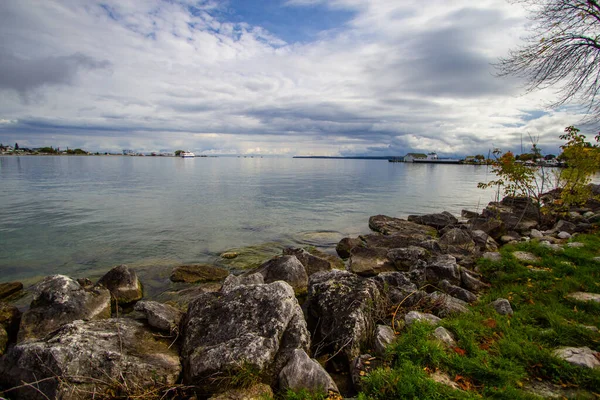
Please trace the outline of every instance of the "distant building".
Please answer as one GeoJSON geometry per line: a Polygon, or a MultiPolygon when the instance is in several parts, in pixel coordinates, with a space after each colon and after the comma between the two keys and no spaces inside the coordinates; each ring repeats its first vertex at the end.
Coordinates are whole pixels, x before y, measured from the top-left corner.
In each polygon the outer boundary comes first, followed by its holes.
{"type": "Polygon", "coordinates": [[[416,159],[427,159],[427,155],[422,153],[408,153],[408,154],[404,156],[404,162],[412,162],[416,159]]]}
{"type": "Polygon", "coordinates": [[[136,152],[132,150],[128,149],[124,149],[123,151],[122,149],[123,155],[136,155],[136,152]]]}

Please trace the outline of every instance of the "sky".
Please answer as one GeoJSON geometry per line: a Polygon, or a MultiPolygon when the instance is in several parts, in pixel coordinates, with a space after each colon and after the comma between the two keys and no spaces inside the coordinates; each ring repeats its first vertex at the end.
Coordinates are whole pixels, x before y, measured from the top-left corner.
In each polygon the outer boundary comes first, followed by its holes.
{"type": "Polygon", "coordinates": [[[129,149],[146,152],[184,149],[207,155],[238,155],[397,156],[412,152],[436,151],[441,157],[486,154],[493,147],[520,152],[522,138],[525,150],[531,148],[530,136],[545,153],[557,153],[564,127],[579,123],[583,117],[575,106],[552,110],[545,107],[556,98],[552,90],[526,94],[518,79],[496,77],[493,63],[520,44],[529,24],[522,6],[501,0],[401,0],[1,0],[0,5],[0,142],[23,147],[57,146],[102,151],[129,149]]]}

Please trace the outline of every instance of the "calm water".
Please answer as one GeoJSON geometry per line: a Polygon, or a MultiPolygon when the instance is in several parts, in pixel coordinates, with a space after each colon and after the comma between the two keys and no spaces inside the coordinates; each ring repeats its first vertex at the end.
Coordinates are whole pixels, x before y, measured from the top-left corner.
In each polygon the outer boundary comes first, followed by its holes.
{"type": "Polygon", "coordinates": [[[461,208],[480,209],[492,199],[493,194],[476,188],[477,183],[488,178],[486,167],[453,165],[419,165],[370,160],[283,159],[262,158],[201,158],[191,159],[144,157],[85,157],[0,157],[0,281],[22,280],[29,282],[51,273],[61,273],[73,276],[97,276],[112,266],[123,263],[144,269],[193,262],[215,262],[220,253],[228,249],[271,242],[285,244],[311,244],[331,250],[342,236],[367,232],[368,217],[377,214],[405,217],[409,214],[448,211],[459,215],[461,208]]]}

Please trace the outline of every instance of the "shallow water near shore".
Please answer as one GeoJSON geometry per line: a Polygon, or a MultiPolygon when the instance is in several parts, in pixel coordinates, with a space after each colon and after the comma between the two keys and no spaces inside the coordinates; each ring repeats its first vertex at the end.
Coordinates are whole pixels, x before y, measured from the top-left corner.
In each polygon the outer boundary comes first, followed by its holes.
{"type": "MultiPolygon", "coordinates": [[[[495,197],[493,191],[477,189],[477,183],[491,179],[491,174],[486,166],[389,163],[378,160],[303,159],[279,158],[202,158],[188,159],[155,157],[72,156],[68,157],[0,157],[0,282],[18,280],[30,284],[46,275],[59,273],[77,277],[98,277],[115,265],[124,263],[137,269],[149,292],[156,294],[167,288],[170,268],[175,265],[200,262],[221,263],[219,255],[224,251],[249,246],[267,247],[266,252],[278,253],[283,246],[311,245],[332,252],[339,238],[368,232],[368,219],[370,215],[385,214],[398,217],[447,210],[459,216],[461,209],[480,210],[495,197]]],[[[241,267],[232,263],[233,270],[241,267]]]]}

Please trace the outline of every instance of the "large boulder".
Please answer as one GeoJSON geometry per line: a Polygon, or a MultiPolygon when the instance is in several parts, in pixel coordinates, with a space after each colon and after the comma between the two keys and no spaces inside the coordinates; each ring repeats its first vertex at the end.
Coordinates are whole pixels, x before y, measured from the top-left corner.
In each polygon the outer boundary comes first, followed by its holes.
{"type": "Polygon", "coordinates": [[[121,265],[110,269],[98,282],[98,284],[102,285],[108,289],[115,300],[120,304],[129,304],[141,299],[143,294],[142,290],[142,286],[135,271],[129,268],[125,265],[121,265]]]}
{"type": "Polygon", "coordinates": [[[350,271],[362,276],[372,276],[382,272],[396,271],[394,265],[387,257],[388,250],[380,248],[372,248],[358,247],[353,250],[348,267],[350,271]]]}
{"type": "Polygon", "coordinates": [[[378,287],[373,280],[360,277],[347,271],[334,270],[311,275],[306,306],[309,326],[313,336],[314,347],[316,352],[315,356],[326,354],[334,355],[347,365],[360,354],[360,349],[370,345],[373,332],[375,317],[381,296],[378,287]]]}
{"type": "Polygon", "coordinates": [[[16,340],[17,333],[21,316],[21,312],[15,307],[11,305],[0,302],[0,357],[5,351],[8,343],[16,340]]]}
{"type": "Polygon", "coordinates": [[[458,219],[448,212],[445,211],[441,213],[426,214],[424,215],[408,215],[408,221],[423,225],[427,225],[436,228],[438,231],[448,226],[454,225],[458,223],[458,219]]]}
{"type": "Polygon", "coordinates": [[[257,273],[263,275],[265,283],[270,283],[281,280],[286,282],[292,286],[297,294],[302,294],[306,292],[308,283],[308,275],[305,268],[295,255],[285,255],[283,256],[277,256],[264,263],[259,267],[247,274],[253,274],[257,273]]]}
{"type": "Polygon", "coordinates": [[[155,336],[140,322],[130,319],[108,319],[99,321],[75,321],[62,327],[43,340],[23,343],[11,347],[0,365],[0,383],[6,388],[21,387],[8,393],[22,399],[76,399],[109,398],[118,392],[134,397],[175,384],[181,372],[181,364],[176,350],[168,348],[171,343],[155,336]],[[34,385],[28,386],[22,384],[38,382],[34,385]]]}
{"type": "Polygon", "coordinates": [[[225,279],[229,274],[228,270],[210,265],[204,264],[197,264],[195,265],[189,265],[179,266],[174,268],[170,277],[170,280],[174,282],[197,283],[202,282],[219,281],[225,279]]]}
{"type": "Polygon", "coordinates": [[[289,389],[294,391],[305,390],[313,394],[317,393],[326,394],[330,392],[339,392],[337,387],[334,381],[320,364],[315,360],[310,358],[304,350],[300,349],[295,349],[290,359],[279,375],[279,387],[284,391],[289,389]]]}
{"type": "Polygon", "coordinates": [[[232,383],[235,376],[251,370],[261,381],[270,385],[274,385],[281,370],[288,362],[297,348],[308,352],[310,344],[310,337],[302,311],[295,297],[293,287],[282,281],[277,281],[270,284],[237,286],[224,293],[206,293],[201,295],[189,305],[183,324],[183,342],[181,352],[184,368],[184,383],[201,386],[208,392],[215,392],[232,383]]]}
{"type": "Polygon", "coordinates": [[[326,259],[318,257],[310,253],[306,250],[301,248],[286,248],[283,252],[284,255],[292,255],[296,257],[302,264],[305,268],[308,276],[318,272],[326,271],[330,270],[334,267],[331,262],[326,259]]]}
{"type": "Polygon", "coordinates": [[[420,234],[428,234],[431,230],[431,226],[421,226],[424,225],[429,225],[419,223],[411,222],[409,216],[409,221],[403,219],[395,218],[383,215],[377,215],[369,218],[369,226],[373,231],[378,232],[384,235],[388,235],[401,234],[405,235],[420,234]]]}
{"type": "Polygon", "coordinates": [[[21,320],[18,336],[18,342],[40,338],[66,324],[76,320],[91,320],[109,318],[111,314],[110,294],[108,290],[101,286],[95,286],[85,290],[78,282],[66,276],[60,275],[53,275],[46,278],[31,288],[33,299],[29,310],[24,313],[21,320]]]}
{"type": "Polygon", "coordinates": [[[138,301],[135,306],[135,310],[144,314],[150,326],[167,333],[175,335],[179,333],[179,328],[183,313],[175,307],[154,301],[138,301]]]}

